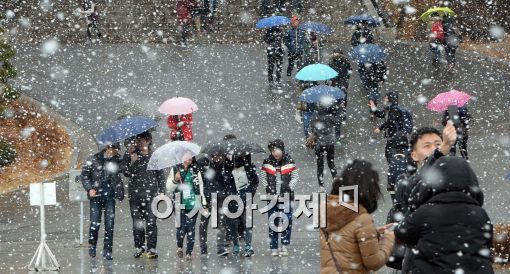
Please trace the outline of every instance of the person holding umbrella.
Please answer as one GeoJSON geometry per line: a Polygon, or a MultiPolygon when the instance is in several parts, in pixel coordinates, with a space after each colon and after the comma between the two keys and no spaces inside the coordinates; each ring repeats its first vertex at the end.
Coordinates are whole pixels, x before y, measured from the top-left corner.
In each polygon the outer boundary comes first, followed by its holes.
{"type": "Polygon", "coordinates": [[[370,28],[369,27],[369,23],[366,21],[362,21],[357,24],[356,23],[356,28],[351,38],[351,43],[352,47],[355,47],[361,44],[373,44],[374,42],[374,38],[370,28]]]}
{"type": "Polygon", "coordinates": [[[267,29],[264,40],[267,45],[266,50],[268,62],[268,66],[267,70],[268,76],[268,82],[271,87],[281,87],[281,76],[283,64],[283,55],[284,53],[282,41],[283,41],[283,34],[278,26],[267,29]],[[276,81],[274,81],[274,77],[273,72],[276,65],[276,81]]]}
{"type": "Polygon", "coordinates": [[[168,193],[174,194],[176,193],[180,193],[180,202],[185,208],[180,214],[180,227],[177,228],[176,238],[177,244],[177,256],[182,259],[183,253],[184,238],[187,237],[185,254],[186,254],[185,260],[192,260],[192,252],[195,240],[195,227],[197,216],[196,214],[192,217],[187,216],[193,209],[201,206],[203,197],[203,177],[198,167],[194,158],[191,154],[188,154],[183,156],[183,162],[177,165],[171,169],[167,182],[168,193]]]}
{"type": "Polygon", "coordinates": [[[291,77],[293,69],[295,64],[298,70],[300,70],[302,66],[302,60],[304,51],[305,35],[304,31],[299,28],[300,20],[298,16],[295,15],[291,17],[291,27],[287,31],[285,35],[284,40],[286,46],[288,50],[288,59],[287,76],[291,77]]]}
{"type": "Polygon", "coordinates": [[[157,240],[157,219],[151,209],[151,204],[154,198],[158,195],[163,195],[165,192],[165,182],[162,170],[148,170],[148,164],[153,152],[152,143],[152,135],[148,130],[136,136],[135,142],[130,144],[124,156],[124,174],[128,179],[129,201],[131,214],[133,221],[133,233],[135,249],[134,257],[139,258],[147,251],[147,258],[157,258],[158,254],[156,250],[157,240]]]}
{"type": "Polygon", "coordinates": [[[312,31],[306,33],[306,37],[304,45],[304,55],[303,66],[305,66],[311,64],[320,63],[322,58],[322,50],[324,45],[316,33],[312,31]]]}
{"type": "Polygon", "coordinates": [[[159,108],[160,113],[168,115],[167,121],[167,125],[170,131],[170,141],[192,141],[193,139],[192,124],[193,126],[193,118],[192,113],[198,110],[198,107],[191,99],[183,97],[174,97],[170,99],[165,101],[159,108]]]}
{"type": "Polygon", "coordinates": [[[103,257],[107,260],[112,260],[113,239],[115,212],[115,199],[122,201],[124,198],[124,188],[121,177],[121,173],[122,169],[120,153],[120,145],[117,143],[113,143],[106,146],[99,152],[88,158],[82,169],[80,179],[90,201],[90,218],[89,241],[89,254],[92,258],[96,256],[96,248],[101,221],[101,215],[104,211],[105,236],[104,240],[103,257]]]}
{"type": "MultiPolygon", "coordinates": [[[[338,102],[339,109],[336,113],[335,117],[338,128],[340,128],[342,123],[346,118],[347,96],[348,94],[349,80],[352,73],[352,69],[351,64],[349,60],[340,48],[336,48],[333,52],[330,59],[329,66],[338,72],[338,76],[332,79],[331,80],[331,85],[340,88],[345,94],[345,98],[338,102]]],[[[336,131],[337,139],[340,137],[339,129],[336,131]]]]}
{"type": "Polygon", "coordinates": [[[441,113],[442,113],[442,122],[443,126],[446,126],[448,121],[452,121],[453,124],[457,131],[458,138],[451,150],[450,155],[454,156],[456,153],[456,146],[459,145],[460,151],[463,158],[468,159],[467,149],[468,131],[470,127],[469,124],[471,117],[466,106],[471,97],[468,93],[456,90],[452,90],[440,93],[427,103],[427,109],[441,113]]]}

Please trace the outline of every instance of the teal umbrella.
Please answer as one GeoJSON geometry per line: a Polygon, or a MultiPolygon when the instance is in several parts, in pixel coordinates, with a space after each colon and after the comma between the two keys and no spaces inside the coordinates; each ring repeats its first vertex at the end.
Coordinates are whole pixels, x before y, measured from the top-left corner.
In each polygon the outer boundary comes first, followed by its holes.
{"type": "Polygon", "coordinates": [[[323,81],[331,79],[339,75],[338,74],[334,69],[333,70],[330,66],[323,64],[311,64],[301,69],[297,74],[295,78],[298,80],[305,81],[323,81]]]}

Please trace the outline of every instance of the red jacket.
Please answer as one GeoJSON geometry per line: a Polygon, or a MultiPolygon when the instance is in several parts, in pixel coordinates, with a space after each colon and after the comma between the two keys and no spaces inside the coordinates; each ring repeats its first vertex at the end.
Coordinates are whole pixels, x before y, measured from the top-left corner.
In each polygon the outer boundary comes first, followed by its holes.
{"type": "Polygon", "coordinates": [[[183,137],[185,141],[190,141],[193,139],[192,126],[192,113],[189,114],[176,116],[177,115],[172,115],[168,116],[167,121],[168,128],[170,129],[170,136],[171,140],[177,140],[178,138],[177,134],[180,130],[182,133],[183,137]],[[183,122],[184,124],[180,127],[178,127],[178,122],[183,122]]]}
{"type": "Polygon", "coordinates": [[[191,14],[191,10],[198,7],[198,3],[194,0],[177,0],[176,7],[176,11],[179,19],[181,23],[186,23],[191,22],[192,19],[191,14]]]}

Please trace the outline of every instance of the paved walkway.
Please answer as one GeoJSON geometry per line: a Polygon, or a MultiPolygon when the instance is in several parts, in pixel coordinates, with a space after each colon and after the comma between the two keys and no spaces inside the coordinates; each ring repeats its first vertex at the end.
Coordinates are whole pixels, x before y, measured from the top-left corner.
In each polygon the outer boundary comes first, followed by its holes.
{"type": "MultiPolygon", "coordinates": [[[[266,60],[263,48],[259,45],[223,45],[201,46],[184,50],[170,46],[152,45],[110,44],[112,45],[64,46],[52,58],[43,58],[35,47],[19,47],[16,63],[19,72],[18,83],[27,95],[49,104],[63,115],[73,120],[91,134],[97,134],[101,128],[129,110],[150,115],[157,115],[157,106],[164,100],[177,95],[192,98],[201,109],[194,116],[196,141],[200,145],[229,133],[264,144],[271,139],[282,138],[299,166],[301,180],[297,190],[298,194],[309,194],[317,189],[314,155],[303,148],[302,125],[294,120],[294,107],[297,96],[291,89],[278,96],[267,89],[265,72],[266,60]]],[[[487,197],[485,207],[495,223],[509,220],[508,212],[510,189],[503,177],[508,170],[510,143],[509,103],[510,99],[509,85],[510,69],[506,64],[479,59],[467,54],[459,53],[458,70],[455,74],[434,71],[428,59],[427,48],[421,45],[388,45],[390,78],[382,91],[399,91],[401,104],[411,109],[417,126],[432,125],[440,116],[425,109],[422,97],[430,99],[439,92],[452,88],[468,91],[477,98],[469,105],[474,119],[469,145],[472,164],[479,177],[481,186],[487,197]]],[[[47,209],[49,245],[56,254],[64,273],[104,272],[131,273],[156,272],[181,273],[318,273],[320,260],[318,233],[310,229],[311,220],[299,218],[293,230],[291,256],[287,258],[271,258],[268,250],[266,216],[255,213],[254,246],[257,254],[252,259],[220,258],[213,256],[207,260],[202,260],[195,254],[192,263],[182,262],[175,257],[173,218],[159,222],[160,233],[158,249],[161,255],[158,261],[136,260],[131,257],[132,249],[131,223],[127,201],[118,204],[115,231],[114,261],[111,265],[87,257],[86,250],[75,247],[79,229],[79,205],[69,202],[66,195],[68,187],[66,182],[60,182],[58,200],[61,205],[47,209]]],[[[26,267],[36,249],[39,235],[37,209],[28,207],[27,193],[22,191],[0,197],[0,273],[26,273],[26,267]]],[[[372,161],[380,172],[381,186],[384,190],[386,181],[384,173],[387,167],[383,156],[384,142],[382,136],[373,136],[371,132],[375,124],[368,119],[365,95],[361,90],[358,74],[354,71],[349,92],[348,122],[344,129],[345,139],[336,156],[336,165],[343,168],[349,159],[362,158],[372,161]]],[[[390,204],[389,195],[385,194],[385,200],[374,215],[377,224],[383,224],[390,204]]],[[[163,120],[156,136],[157,144],[162,144],[167,136],[163,120]]],[[[264,155],[254,158],[259,166],[264,155]]],[[[331,185],[331,178],[327,177],[327,185],[331,185]]],[[[216,247],[213,240],[211,251],[216,247]]]]}

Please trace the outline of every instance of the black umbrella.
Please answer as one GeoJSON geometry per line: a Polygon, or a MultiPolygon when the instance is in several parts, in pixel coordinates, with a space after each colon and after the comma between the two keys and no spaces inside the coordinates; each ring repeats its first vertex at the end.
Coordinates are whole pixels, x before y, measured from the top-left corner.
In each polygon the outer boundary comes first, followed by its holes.
{"type": "Polygon", "coordinates": [[[261,145],[243,140],[237,139],[231,139],[222,141],[219,142],[211,143],[203,147],[201,151],[202,154],[212,155],[223,154],[244,155],[249,154],[264,153],[265,151],[261,145]]]}

